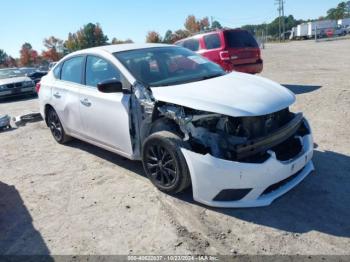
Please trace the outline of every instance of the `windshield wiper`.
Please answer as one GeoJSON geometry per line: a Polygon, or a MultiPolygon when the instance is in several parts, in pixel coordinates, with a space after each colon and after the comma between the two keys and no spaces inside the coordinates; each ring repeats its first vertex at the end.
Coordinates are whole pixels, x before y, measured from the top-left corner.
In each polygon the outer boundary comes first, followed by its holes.
{"type": "Polygon", "coordinates": [[[225,75],[223,74],[225,73],[217,73],[219,74],[214,74],[209,76],[205,76],[200,79],[201,80],[205,80],[218,77],[221,76],[225,75]]]}

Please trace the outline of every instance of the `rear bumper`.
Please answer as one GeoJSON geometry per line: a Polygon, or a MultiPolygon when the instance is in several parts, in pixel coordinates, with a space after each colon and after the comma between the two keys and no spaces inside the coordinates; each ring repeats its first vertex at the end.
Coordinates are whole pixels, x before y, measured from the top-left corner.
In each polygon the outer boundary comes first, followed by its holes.
{"type": "Polygon", "coordinates": [[[263,69],[263,62],[259,63],[252,64],[234,65],[233,67],[233,71],[236,71],[246,73],[254,74],[261,73],[263,69]]]}
{"type": "Polygon", "coordinates": [[[225,63],[221,65],[225,71],[230,71],[228,72],[235,71],[245,73],[254,74],[261,73],[263,69],[263,62],[261,59],[259,62],[250,64],[234,64],[230,62],[229,63],[225,63]]]}
{"type": "Polygon", "coordinates": [[[289,191],[303,180],[308,175],[315,169],[311,160],[313,155],[313,143],[312,134],[301,137],[302,143],[302,151],[294,159],[287,161],[279,161],[273,152],[270,152],[270,158],[263,163],[246,163],[230,161],[216,158],[208,154],[204,155],[200,154],[184,149],[182,150],[189,168],[191,176],[194,200],[209,206],[218,207],[251,207],[266,206],[272,203],[272,201],[289,191]],[[227,191],[231,190],[233,191],[246,192],[237,200],[228,199],[217,201],[218,197],[223,190],[227,191]]]}

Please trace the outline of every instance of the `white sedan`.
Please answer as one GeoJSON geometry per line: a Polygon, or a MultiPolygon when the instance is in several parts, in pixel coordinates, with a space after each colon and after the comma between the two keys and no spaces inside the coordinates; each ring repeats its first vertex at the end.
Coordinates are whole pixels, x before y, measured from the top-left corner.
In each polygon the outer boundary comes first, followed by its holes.
{"type": "Polygon", "coordinates": [[[269,205],[272,201],[294,187],[313,171],[312,157],[313,153],[313,142],[310,128],[302,113],[291,113],[288,107],[295,102],[295,95],[280,85],[264,78],[235,72],[227,74],[218,66],[193,52],[178,46],[155,44],[126,44],[92,48],[72,53],[61,60],[42,80],[39,88],[40,111],[57,142],[65,143],[72,137],[80,139],[119,154],[133,160],[142,160],[145,172],[151,181],[159,190],[169,193],[177,193],[192,185],[194,199],[207,205],[221,207],[248,207],[269,205]]]}

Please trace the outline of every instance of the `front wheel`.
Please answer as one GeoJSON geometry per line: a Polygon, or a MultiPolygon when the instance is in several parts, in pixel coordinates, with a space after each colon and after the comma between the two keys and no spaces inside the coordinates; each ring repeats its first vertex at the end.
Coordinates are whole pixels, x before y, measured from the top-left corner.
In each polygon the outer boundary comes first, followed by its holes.
{"type": "Polygon", "coordinates": [[[167,193],[177,193],[182,191],[188,187],[191,183],[190,176],[186,161],[181,151],[181,147],[188,148],[188,145],[177,135],[167,131],[161,131],[152,134],[146,139],[143,145],[142,156],[143,167],[148,177],[155,186],[160,190],[167,193]]]}

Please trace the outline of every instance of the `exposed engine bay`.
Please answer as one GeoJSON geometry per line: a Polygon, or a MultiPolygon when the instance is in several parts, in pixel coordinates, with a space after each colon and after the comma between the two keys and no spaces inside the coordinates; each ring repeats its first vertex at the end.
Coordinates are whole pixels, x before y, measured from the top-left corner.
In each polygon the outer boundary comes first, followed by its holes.
{"type": "Polygon", "coordinates": [[[269,156],[269,151],[275,152],[278,159],[283,160],[287,160],[297,155],[301,149],[301,144],[298,137],[302,136],[308,129],[304,126],[302,113],[294,114],[290,112],[288,108],[268,115],[253,117],[231,117],[218,114],[208,113],[171,105],[166,105],[158,109],[163,115],[177,122],[185,136],[184,140],[189,142],[193,150],[202,153],[209,153],[215,157],[231,160],[245,162],[260,162],[266,160],[269,156]]]}
{"type": "Polygon", "coordinates": [[[151,129],[152,122],[156,119],[163,118],[173,121],[178,127],[185,142],[189,143],[192,151],[203,154],[208,153],[215,157],[227,160],[251,163],[260,163],[269,158],[271,154],[276,154],[277,159],[284,161],[288,160],[298,155],[302,151],[301,137],[309,133],[309,128],[304,120],[302,113],[293,114],[288,108],[267,115],[247,117],[234,117],[192,109],[177,105],[161,103],[154,101],[151,94],[145,87],[136,85],[137,88],[135,92],[136,100],[132,100],[134,105],[140,105],[139,115],[142,115],[141,124],[138,122],[140,133],[141,142],[151,129]]]}

